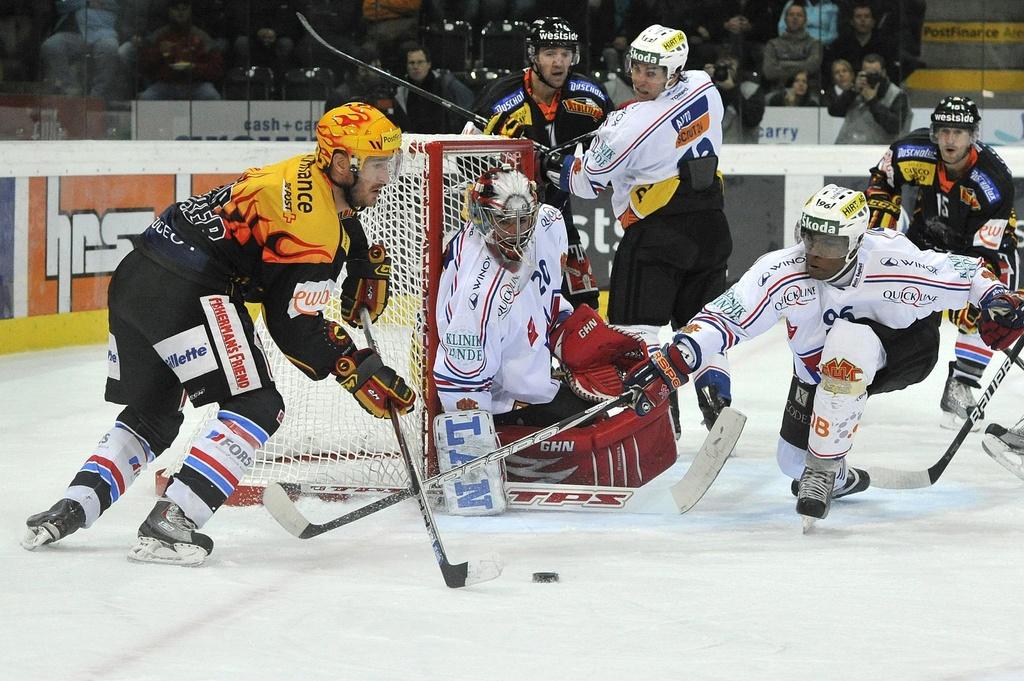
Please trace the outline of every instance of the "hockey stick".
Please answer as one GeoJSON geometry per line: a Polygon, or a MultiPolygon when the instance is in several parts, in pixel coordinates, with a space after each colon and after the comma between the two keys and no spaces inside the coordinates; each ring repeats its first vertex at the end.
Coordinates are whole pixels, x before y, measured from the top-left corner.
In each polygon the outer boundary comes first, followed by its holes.
{"type": "MultiPolygon", "coordinates": [[[[338,528],[396,504],[416,494],[411,488],[395,492],[324,523],[319,524],[309,521],[298,509],[281,483],[271,483],[264,491],[263,504],[279,524],[293,535],[301,539],[308,539],[338,528]]],[[[585,422],[614,408],[631,405],[635,398],[633,392],[594,405],[585,410],[501,447],[489,453],[422,481],[423,490],[458,478],[491,462],[496,461],[533,446],[581,423],[585,422]]]]}
{"type": "MultiPolygon", "coordinates": [[[[458,588],[491,580],[496,578],[502,573],[502,561],[495,553],[485,559],[451,565],[444,548],[429,502],[422,486],[418,468],[409,451],[406,440],[400,426],[397,409],[389,401],[388,408],[390,418],[409,477],[410,483],[409,489],[417,500],[423,520],[431,540],[432,547],[446,584],[449,588],[458,588]]],[[[362,324],[368,347],[375,352],[379,351],[371,332],[371,322],[368,309],[364,306],[360,311],[362,324]]]]}
{"type": "Polygon", "coordinates": [[[746,422],[746,416],[731,407],[724,407],[683,478],[669,489],[681,514],[687,512],[702,498],[716,478],[734,449],[746,422]]]}
{"type": "MultiPolygon", "coordinates": [[[[482,129],[487,125],[488,119],[460,106],[429,91],[346,53],[338,48],[328,43],[311,25],[302,13],[295,12],[300,23],[310,36],[332,53],[355,65],[368,70],[392,84],[402,87],[406,87],[411,91],[474,123],[482,129]]],[[[555,147],[549,147],[539,142],[530,140],[538,149],[545,154],[567,148],[593,135],[593,132],[587,132],[555,147]]]]}
{"type": "Polygon", "coordinates": [[[1015,364],[1024,344],[1024,338],[1022,336],[1006,354],[1007,358],[1000,367],[987,388],[943,455],[931,466],[925,470],[912,471],[884,468],[869,468],[867,471],[870,476],[872,486],[887,489],[911,489],[929,487],[937,481],[961,446],[975,423],[981,419],[985,408],[1013,364],[1015,364]]]}

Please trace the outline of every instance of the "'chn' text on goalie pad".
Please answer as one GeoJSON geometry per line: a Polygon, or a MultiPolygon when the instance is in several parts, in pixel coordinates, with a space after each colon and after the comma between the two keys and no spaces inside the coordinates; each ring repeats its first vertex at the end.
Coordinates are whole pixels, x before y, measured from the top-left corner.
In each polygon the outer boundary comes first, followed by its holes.
{"type": "MultiPolygon", "coordinates": [[[[440,471],[444,472],[478,457],[489,453],[499,447],[491,413],[481,410],[468,410],[440,414],[434,418],[433,433],[440,471]]],[[[460,479],[444,483],[442,487],[448,512],[457,515],[492,515],[504,512],[507,505],[503,481],[503,461],[494,461],[466,474],[460,479]]]]}

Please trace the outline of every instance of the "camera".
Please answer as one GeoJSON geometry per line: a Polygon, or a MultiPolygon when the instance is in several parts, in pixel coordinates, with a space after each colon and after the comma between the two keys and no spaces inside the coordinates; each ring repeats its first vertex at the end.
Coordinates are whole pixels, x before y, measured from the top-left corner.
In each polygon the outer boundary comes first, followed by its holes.
{"type": "Polygon", "coordinates": [[[728,80],[730,76],[730,70],[731,64],[728,62],[720,62],[715,64],[712,78],[714,82],[722,82],[728,80]]]}
{"type": "Polygon", "coordinates": [[[873,88],[878,86],[882,79],[882,74],[875,72],[866,72],[862,71],[859,75],[863,75],[868,86],[873,88]]]}

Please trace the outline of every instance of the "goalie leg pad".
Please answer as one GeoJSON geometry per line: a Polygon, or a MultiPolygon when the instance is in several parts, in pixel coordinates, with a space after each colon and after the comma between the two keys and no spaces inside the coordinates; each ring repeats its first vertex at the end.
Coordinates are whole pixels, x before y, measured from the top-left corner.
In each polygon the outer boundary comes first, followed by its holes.
{"type": "MultiPolygon", "coordinates": [[[[434,440],[440,472],[444,472],[478,457],[489,453],[499,447],[492,416],[489,412],[481,410],[462,411],[443,413],[435,417],[433,425],[434,440]]],[[[495,461],[465,474],[458,480],[444,483],[442,487],[447,509],[450,514],[471,516],[500,514],[504,512],[507,506],[503,482],[503,466],[501,461],[495,461]]]]}
{"type": "MultiPolygon", "coordinates": [[[[667,401],[663,402],[648,415],[639,417],[630,409],[587,426],[572,428],[506,459],[506,470],[509,482],[558,484],[638,488],[674,464],[676,460],[676,444],[667,401]]],[[[499,426],[499,433],[503,442],[510,442],[535,432],[539,428],[527,426],[499,426]]]]}

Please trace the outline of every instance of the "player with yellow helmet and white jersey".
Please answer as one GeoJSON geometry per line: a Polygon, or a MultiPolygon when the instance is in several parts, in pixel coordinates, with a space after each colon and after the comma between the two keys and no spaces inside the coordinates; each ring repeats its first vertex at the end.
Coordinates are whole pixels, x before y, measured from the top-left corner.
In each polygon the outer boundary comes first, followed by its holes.
{"type": "Polygon", "coordinates": [[[397,176],[402,131],[371,105],[350,103],[328,111],[316,126],[317,150],[243,173],[238,180],[170,206],[136,239],[135,248],[119,264],[109,285],[109,340],[106,400],[126,406],[73,478],[62,499],[49,510],[29,517],[23,547],[31,550],[89,526],[122,495],[150,461],[167,449],[179,432],[186,397],[196,406],[217,403],[220,410],[198,432],[179,471],[172,475],[165,493],[140,527],[130,560],[197,566],[212,552],[213,540],[198,531],[231,494],[254,460],[255,451],[276,431],[285,415],[283,399],[276,388],[245,303],[260,303],[269,333],[285,355],[313,380],[335,377],[373,417],[388,418],[392,404],[402,414],[412,409],[415,393],[373,350],[358,349],[342,326],[322,316],[343,266],[348,273],[342,287],[342,314],[347,322],[356,323],[364,306],[375,320],[386,306],[390,260],[383,244],[368,245],[357,211],[374,204],[383,188],[397,176]]]}

